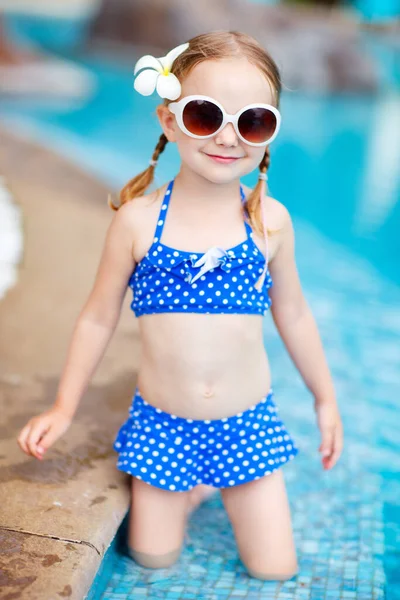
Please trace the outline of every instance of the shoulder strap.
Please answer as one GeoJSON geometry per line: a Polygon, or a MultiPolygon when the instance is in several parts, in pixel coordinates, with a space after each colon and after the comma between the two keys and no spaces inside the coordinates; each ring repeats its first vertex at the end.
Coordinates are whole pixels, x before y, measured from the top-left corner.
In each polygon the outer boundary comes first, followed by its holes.
{"type": "MultiPolygon", "coordinates": [[[[246,221],[248,220],[244,220],[244,222],[247,234],[247,238],[250,239],[252,235],[252,230],[251,225],[246,221]]],[[[241,184],[240,187],[240,191],[242,203],[243,204],[245,203],[246,199],[245,193],[243,188],[241,184]]],[[[248,213],[247,216],[248,218],[248,213]]]]}
{"type": "Polygon", "coordinates": [[[246,199],[245,193],[242,185],[240,183],[240,191],[242,203],[244,203],[246,199]]]}
{"type": "Polygon", "coordinates": [[[170,182],[166,189],[159,213],[157,224],[154,236],[154,242],[160,242],[161,238],[170,201],[170,198],[174,182],[174,179],[170,181],[170,182]]]}

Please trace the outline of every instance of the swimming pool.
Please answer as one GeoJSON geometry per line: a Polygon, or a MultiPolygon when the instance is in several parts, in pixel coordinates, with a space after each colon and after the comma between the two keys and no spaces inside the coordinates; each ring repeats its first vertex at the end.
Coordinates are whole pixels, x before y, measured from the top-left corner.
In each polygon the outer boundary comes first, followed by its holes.
{"type": "MultiPolygon", "coordinates": [[[[354,598],[361,600],[400,598],[400,564],[399,551],[400,443],[397,428],[400,351],[400,253],[399,142],[396,125],[399,113],[399,89],[393,84],[374,97],[340,96],[323,99],[285,93],[282,98],[283,128],[273,147],[269,182],[271,193],[290,209],[295,222],[297,262],[305,293],[315,314],[335,381],[347,442],[340,462],[330,473],[321,472],[317,454],[319,441],[312,408],[312,399],[289,359],[269,317],[265,321],[265,344],[271,358],[274,385],[282,416],[303,452],[285,468],[300,564],[300,576],[282,584],[250,580],[239,563],[232,536],[219,497],[214,498],[194,514],[188,532],[187,546],[178,566],[153,573],[137,567],[120,552],[125,523],[110,548],[91,590],[89,598],[220,598],[354,598]]],[[[145,167],[160,133],[154,114],[157,98],[144,98],[132,92],[131,66],[105,57],[94,57],[81,61],[97,76],[98,92],[89,102],[73,110],[0,102],[0,122],[65,154],[115,188],[145,167]]],[[[175,148],[169,144],[156,170],[159,185],[173,176],[179,164],[175,148]]],[[[250,174],[243,182],[253,185],[256,177],[250,174]]]]}

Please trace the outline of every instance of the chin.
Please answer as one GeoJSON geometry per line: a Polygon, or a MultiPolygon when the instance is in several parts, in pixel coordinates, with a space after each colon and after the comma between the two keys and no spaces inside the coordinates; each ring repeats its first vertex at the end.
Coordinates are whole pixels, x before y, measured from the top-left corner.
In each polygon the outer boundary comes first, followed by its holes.
{"type": "Polygon", "coordinates": [[[239,178],[240,176],[233,173],[227,174],[229,173],[221,174],[209,172],[202,174],[204,178],[211,182],[215,184],[223,184],[232,182],[234,180],[239,178]]]}
{"type": "Polygon", "coordinates": [[[211,166],[207,168],[197,169],[196,170],[197,173],[209,181],[216,184],[222,184],[229,183],[243,176],[242,170],[233,169],[226,166],[222,166],[221,168],[211,166]]]}

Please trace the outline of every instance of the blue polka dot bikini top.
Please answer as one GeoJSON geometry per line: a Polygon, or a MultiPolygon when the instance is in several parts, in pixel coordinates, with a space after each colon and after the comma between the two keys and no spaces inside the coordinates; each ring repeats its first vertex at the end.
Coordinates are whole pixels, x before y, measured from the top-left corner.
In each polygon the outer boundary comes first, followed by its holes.
{"type": "MultiPolygon", "coordinates": [[[[272,301],[268,295],[268,289],[273,285],[265,258],[253,240],[252,227],[244,220],[247,236],[245,241],[227,250],[217,246],[211,247],[206,253],[201,253],[178,250],[160,243],[170,201],[174,180],[167,187],[161,207],[153,242],[147,253],[137,265],[130,278],[128,284],[133,290],[133,299],[131,307],[137,317],[148,314],[171,312],[206,313],[232,313],[266,315],[272,301]],[[265,277],[260,289],[254,287],[264,269],[266,265],[265,277]]],[[[241,200],[245,202],[245,193],[240,185],[241,200]]]]}

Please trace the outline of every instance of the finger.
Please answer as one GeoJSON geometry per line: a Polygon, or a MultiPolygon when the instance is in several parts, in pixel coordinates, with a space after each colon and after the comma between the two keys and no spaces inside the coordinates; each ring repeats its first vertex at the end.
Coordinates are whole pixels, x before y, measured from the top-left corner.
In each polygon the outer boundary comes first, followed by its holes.
{"type": "Polygon", "coordinates": [[[38,442],[37,451],[42,454],[57,440],[59,436],[59,432],[57,428],[56,429],[53,424],[44,434],[40,441],[38,442]]]}
{"type": "Polygon", "coordinates": [[[331,455],[324,460],[324,468],[328,469],[332,468],[337,462],[341,454],[343,447],[343,440],[342,436],[341,431],[336,431],[334,439],[333,450],[331,455]]]}
{"type": "Polygon", "coordinates": [[[332,455],[330,458],[330,468],[332,468],[337,462],[342,452],[343,448],[343,441],[342,437],[340,433],[338,433],[335,437],[334,446],[334,450],[332,455]]]}
{"type": "Polygon", "coordinates": [[[44,434],[48,430],[48,426],[43,424],[43,422],[37,424],[32,426],[27,442],[30,451],[31,451],[32,455],[38,458],[40,457],[40,453],[37,452],[37,446],[39,441],[44,434]]]}
{"type": "Polygon", "coordinates": [[[334,438],[334,431],[333,427],[328,429],[323,429],[321,432],[322,439],[319,447],[319,451],[323,458],[330,456],[333,450],[334,438]]]}
{"type": "Polygon", "coordinates": [[[31,423],[28,423],[21,431],[17,439],[17,442],[22,450],[27,454],[29,455],[31,454],[27,444],[27,439],[30,433],[31,425],[31,423]]]}

